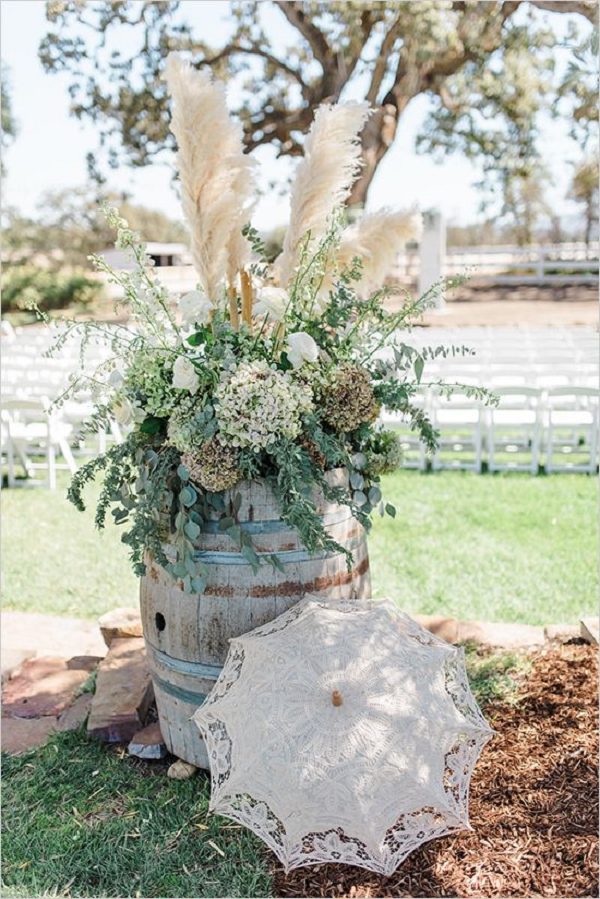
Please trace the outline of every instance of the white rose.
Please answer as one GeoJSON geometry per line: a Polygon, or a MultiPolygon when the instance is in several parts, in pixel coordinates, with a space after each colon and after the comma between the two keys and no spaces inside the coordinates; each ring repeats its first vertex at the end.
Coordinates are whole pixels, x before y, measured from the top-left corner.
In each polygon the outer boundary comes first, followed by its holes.
{"type": "Polygon", "coordinates": [[[213,307],[207,296],[198,291],[194,290],[187,293],[180,298],[178,304],[182,319],[183,326],[192,327],[196,324],[206,324],[209,320],[211,311],[213,307]]]}
{"type": "Polygon", "coordinates": [[[319,349],[313,338],[305,332],[297,332],[289,335],[286,350],[288,358],[294,368],[299,368],[306,362],[313,362],[317,361],[319,354],[319,349]]]}
{"type": "Polygon", "coordinates": [[[259,295],[258,300],[254,306],[254,311],[256,315],[268,315],[272,321],[280,321],[284,318],[285,312],[289,302],[289,297],[286,291],[282,288],[269,286],[262,289],[259,295]]]}
{"type": "Polygon", "coordinates": [[[184,356],[178,356],[173,367],[173,377],[172,384],[174,388],[189,390],[190,394],[195,394],[199,386],[199,378],[195,369],[191,361],[184,356]]]}

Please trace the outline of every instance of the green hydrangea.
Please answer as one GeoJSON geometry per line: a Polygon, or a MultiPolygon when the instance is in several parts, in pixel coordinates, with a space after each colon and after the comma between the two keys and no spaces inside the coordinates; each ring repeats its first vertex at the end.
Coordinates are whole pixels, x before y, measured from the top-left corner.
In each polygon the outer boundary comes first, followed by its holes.
{"type": "Polygon", "coordinates": [[[309,387],[294,380],[291,374],[272,368],[263,360],[240,364],[233,374],[215,391],[216,411],[221,437],[231,446],[256,450],[265,449],[282,438],[295,439],[302,430],[302,417],[313,410],[312,393],[309,387]]]}

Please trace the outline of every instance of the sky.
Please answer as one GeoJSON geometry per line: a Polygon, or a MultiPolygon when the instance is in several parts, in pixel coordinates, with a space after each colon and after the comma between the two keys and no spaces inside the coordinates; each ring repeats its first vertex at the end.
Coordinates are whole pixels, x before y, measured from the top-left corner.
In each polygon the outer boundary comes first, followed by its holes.
{"type": "MultiPolygon", "coordinates": [[[[45,73],[37,56],[38,46],[47,29],[44,0],[3,0],[0,4],[1,30],[1,55],[9,70],[14,114],[18,124],[18,136],[5,155],[6,174],[3,192],[4,205],[17,206],[24,214],[33,214],[41,196],[45,191],[82,185],[87,181],[86,153],[96,149],[97,141],[93,124],[79,121],[69,116],[68,75],[45,73]]],[[[439,163],[414,151],[415,137],[427,112],[427,97],[420,97],[411,103],[401,120],[395,143],[380,166],[369,194],[368,208],[373,210],[385,206],[400,208],[416,205],[421,209],[439,209],[448,220],[457,224],[473,223],[483,218],[478,208],[482,197],[473,186],[481,174],[472,162],[460,156],[452,156],[439,163]]],[[[111,173],[107,187],[130,192],[133,201],[162,211],[173,218],[181,219],[180,207],[168,165],[150,165],[141,169],[122,168],[111,173]]],[[[576,148],[568,137],[566,123],[546,119],[543,123],[545,156],[554,178],[548,195],[555,209],[566,215],[574,212],[573,205],[564,199],[571,173],[567,160],[576,158],[576,148]]],[[[215,0],[184,0],[183,7],[188,18],[202,23],[203,39],[216,44],[226,36],[231,24],[229,4],[215,0]]],[[[288,210],[287,197],[267,190],[255,213],[254,224],[263,231],[285,223],[288,210]]],[[[284,178],[293,164],[290,160],[276,160],[269,148],[262,151],[260,160],[268,171],[284,178]]]]}

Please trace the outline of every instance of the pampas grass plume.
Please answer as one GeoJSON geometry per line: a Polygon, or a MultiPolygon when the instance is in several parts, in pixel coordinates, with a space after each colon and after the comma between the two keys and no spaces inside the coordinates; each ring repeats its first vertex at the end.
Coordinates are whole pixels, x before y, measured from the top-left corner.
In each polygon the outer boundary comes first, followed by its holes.
{"type": "Polygon", "coordinates": [[[343,232],[336,255],[336,261],[338,269],[349,266],[355,256],[360,257],[362,262],[362,278],[357,284],[358,293],[363,296],[382,286],[386,277],[392,270],[397,256],[407,241],[419,236],[421,229],[421,215],[415,212],[398,212],[384,209],[374,213],[367,214],[343,232]]]}
{"type": "Polygon", "coordinates": [[[291,280],[298,265],[301,243],[309,231],[313,247],[325,234],[333,212],[345,202],[349,195],[351,187],[360,169],[360,157],[361,149],[358,138],[369,112],[368,104],[351,102],[346,104],[322,105],[316,110],[314,120],[304,145],[304,157],[298,167],[292,187],[290,201],[291,207],[289,224],[285,237],[282,252],[275,263],[275,272],[280,285],[285,288],[291,280]]]}
{"type": "Polygon", "coordinates": [[[201,287],[214,304],[219,298],[222,280],[244,264],[248,256],[248,246],[240,231],[248,218],[254,192],[253,162],[243,151],[241,124],[229,117],[224,85],[212,78],[208,71],[195,69],[177,53],[169,53],[166,66],[166,80],[172,99],[171,129],[178,144],[177,162],[181,186],[183,211],[190,231],[192,256],[201,287]]]}

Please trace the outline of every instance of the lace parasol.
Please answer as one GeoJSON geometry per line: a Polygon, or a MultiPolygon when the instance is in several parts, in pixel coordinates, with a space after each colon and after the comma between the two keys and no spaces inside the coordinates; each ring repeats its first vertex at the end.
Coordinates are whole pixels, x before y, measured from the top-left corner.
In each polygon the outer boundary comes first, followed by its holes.
{"type": "Polygon", "coordinates": [[[390,602],[352,601],[325,603],[309,597],[273,621],[233,641],[219,681],[194,718],[206,743],[211,769],[211,810],[236,820],[254,831],[275,852],[286,869],[325,862],[355,864],[389,876],[409,853],[430,839],[468,828],[468,787],[478,756],[492,733],[470,692],[462,652],[427,632],[390,602]]]}

